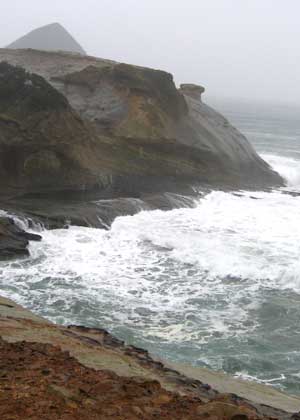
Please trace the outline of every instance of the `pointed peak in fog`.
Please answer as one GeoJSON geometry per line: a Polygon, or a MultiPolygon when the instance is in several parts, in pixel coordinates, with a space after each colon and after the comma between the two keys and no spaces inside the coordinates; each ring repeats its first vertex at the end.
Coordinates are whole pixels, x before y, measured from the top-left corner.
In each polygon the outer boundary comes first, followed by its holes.
{"type": "Polygon", "coordinates": [[[71,34],[58,22],[55,22],[50,24],[40,27],[30,32],[24,36],[18,39],[6,47],[13,49],[28,49],[28,48],[47,51],[63,51],[82,54],[82,55],[86,55],[86,53],[79,43],[75,40],[71,34]]]}

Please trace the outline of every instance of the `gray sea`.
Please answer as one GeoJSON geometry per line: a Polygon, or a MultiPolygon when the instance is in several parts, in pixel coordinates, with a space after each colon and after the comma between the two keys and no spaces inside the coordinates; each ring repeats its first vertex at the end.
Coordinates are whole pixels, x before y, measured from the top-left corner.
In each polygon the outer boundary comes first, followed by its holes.
{"type": "Polygon", "coordinates": [[[259,153],[286,179],[287,187],[280,190],[251,192],[241,191],[238,195],[215,190],[203,198],[195,199],[195,207],[166,211],[142,211],[135,215],[117,218],[109,231],[74,226],[67,230],[42,231],[43,242],[30,244],[31,257],[19,262],[0,262],[0,294],[11,298],[53,321],[106,328],[114,334],[163,358],[224,371],[237,376],[267,384],[300,395],[300,195],[300,128],[300,110],[284,107],[225,103],[219,105],[219,110],[248,137],[259,153]]]}

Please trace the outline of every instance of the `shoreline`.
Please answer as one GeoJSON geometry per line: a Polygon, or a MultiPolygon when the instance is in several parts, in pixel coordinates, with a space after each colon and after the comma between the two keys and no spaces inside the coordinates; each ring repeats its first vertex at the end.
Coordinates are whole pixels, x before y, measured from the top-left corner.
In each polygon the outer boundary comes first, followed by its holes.
{"type": "Polygon", "coordinates": [[[238,395],[242,398],[248,399],[257,404],[265,404],[291,413],[299,410],[300,406],[300,396],[285,393],[271,386],[258,383],[257,382],[234,377],[229,374],[218,371],[214,371],[206,368],[202,368],[184,364],[173,363],[166,361],[166,365],[177,369],[189,377],[204,381],[210,384],[215,389],[222,393],[225,392],[233,393],[238,395]]]}
{"type": "Polygon", "coordinates": [[[249,404],[253,407],[262,415],[283,419],[291,418],[290,414],[300,411],[300,398],[280,392],[269,386],[234,378],[222,373],[196,367],[181,365],[153,358],[147,351],[128,345],[112,336],[105,330],[75,326],[64,327],[56,325],[38,316],[9,299],[0,297],[0,335],[5,342],[14,343],[18,342],[51,344],[60,347],[64,352],[66,351],[83,365],[89,368],[110,370],[119,375],[134,378],[139,377],[160,382],[161,386],[169,392],[173,392],[187,396],[196,396],[205,402],[213,401],[224,395],[235,396],[243,404],[249,404]]]}

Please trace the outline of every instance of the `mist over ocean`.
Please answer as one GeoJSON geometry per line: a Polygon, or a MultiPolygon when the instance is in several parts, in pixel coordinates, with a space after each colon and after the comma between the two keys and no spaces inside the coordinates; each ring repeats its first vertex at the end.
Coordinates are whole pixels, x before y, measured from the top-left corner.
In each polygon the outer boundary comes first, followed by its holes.
{"type": "Polygon", "coordinates": [[[194,207],[167,211],[146,211],[116,219],[109,231],[82,227],[42,232],[43,242],[30,244],[31,257],[24,260],[0,263],[0,284],[1,294],[11,298],[40,314],[60,323],[102,327],[128,342],[143,347],[164,358],[219,370],[272,385],[296,394],[300,394],[300,196],[300,135],[300,122],[298,110],[231,103],[218,108],[248,137],[262,157],[287,180],[287,187],[277,191],[228,193],[216,191],[196,200],[194,207]]]}

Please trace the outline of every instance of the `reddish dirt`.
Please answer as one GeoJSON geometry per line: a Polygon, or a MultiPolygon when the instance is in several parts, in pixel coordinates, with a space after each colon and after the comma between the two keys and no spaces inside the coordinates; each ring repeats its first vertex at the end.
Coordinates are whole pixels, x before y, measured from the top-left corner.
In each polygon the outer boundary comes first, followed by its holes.
{"type": "Polygon", "coordinates": [[[172,420],[207,419],[223,419],[242,420],[263,418],[258,416],[254,408],[244,403],[240,403],[229,396],[221,395],[215,400],[205,404],[198,398],[182,396],[164,390],[157,381],[146,381],[142,379],[120,377],[109,371],[98,371],[85,367],[67,353],[52,345],[25,342],[13,343],[7,343],[0,338],[0,420],[82,420],[131,419],[168,419],[172,420]]]}

